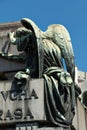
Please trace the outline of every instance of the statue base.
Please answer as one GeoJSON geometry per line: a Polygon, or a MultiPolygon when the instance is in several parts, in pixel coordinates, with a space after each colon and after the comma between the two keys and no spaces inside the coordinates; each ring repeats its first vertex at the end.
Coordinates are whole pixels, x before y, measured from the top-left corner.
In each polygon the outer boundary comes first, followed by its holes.
{"type": "MultiPolygon", "coordinates": [[[[48,122],[46,118],[44,107],[44,83],[43,79],[34,79],[29,82],[28,86],[25,86],[22,90],[18,88],[13,87],[12,85],[12,81],[10,81],[0,82],[0,130],[6,130],[6,127],[14,125],[14,127],[12,127],[12,130],[46,130],[72,130],[70,129],[65,129],[60,127],[54,126],[48,126],[48,122]],[[41,123],[41,124],[45,123],[43,124],[45,125],[37,125],[41,123]],[[4,126],[5,128],[5,129],[3,128],[4,126]],[[39,123],[34,123],[37,122],[39,123]]],[[[9,128],[8,130],[10,130],[9,128]]]]}
{"type": "Polygon", "coordinates": [[[39,128],[38,123],[25,123],[23,124],[17,124],[16,126],[16,130],[72,130],[70,128],[68,129],[60,127],[40,127],[39,128]]]}

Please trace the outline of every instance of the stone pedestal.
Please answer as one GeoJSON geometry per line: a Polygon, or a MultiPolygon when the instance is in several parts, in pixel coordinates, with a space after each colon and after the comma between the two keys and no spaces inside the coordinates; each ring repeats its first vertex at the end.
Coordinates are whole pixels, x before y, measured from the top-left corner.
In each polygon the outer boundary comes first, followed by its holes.
{"type": "Polygon", "coordinates": [[[45,127],[48,125],[43,125],[43,127],[39,126],[38,124],[42,123],[43,124],[47,124],[46,115],[45,117],[44,100],[44,86],[43,79],[33,79],[35,80],[31,80],[28,85],[27,85],[21,90],[18,88],[13,88],[12,83],[12,81],[10,81],[0,82],[0,130],[34,130],[71,130],[69,129],[64,129],[60,127],[45,127]],[[13,128],[7,127],[9,126],[13,126],[11,125],[15,126],[13,128]],[[2,127],[6,125],[6,128],[4,128],[2,127]]]}
{"type": "Polygon", "coordinates": [[[29,86],[25,86],[21,91],[19,88],[14,88],[10,85],[12,85],[12,82],[0,82],[0,123],[1,125],[8,124],[6,125],[11,124],[15,124],[19,122],[21,123],[22,122],[29,122],[38,121],[45,122],[46,120],[44,108],[44,87],[43,80],[41,79],[37,79],[35,80],[31,80],[28,85],[29,86]]]}
{"type": "Polygon", "coordinates": [[[59,127],[44,127],[40,128],[38,127],[38,123],[29,123],[31,124],[27,123],[29,124],[25,123],[27,124],[17,124],[16,126],[16,130],[72,130],[70,129],[66,129],[59,127]]]}

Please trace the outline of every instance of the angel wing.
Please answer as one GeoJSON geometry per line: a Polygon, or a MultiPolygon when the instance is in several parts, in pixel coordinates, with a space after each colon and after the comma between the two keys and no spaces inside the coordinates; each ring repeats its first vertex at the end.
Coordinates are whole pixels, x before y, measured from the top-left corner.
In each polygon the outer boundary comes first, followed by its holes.
{"type": "MultiPolygon", "coordinates": [[[[41,35],[41,31],[47,38],[51,38],[56,45],[60,48],[62,55],[63,59],[64,58],[67,70],[71,75],[71,76],[74,82],[75,74],[75,65],[74,58],[74,54],[72,46],[71,41],[69,34],[67,30],[64,26],[58,24],[50,25],[47,30],[46,32],[42,32],[36,25],[32,20],[25,18],[21,20],[22,25],[26,28],[29,29],[31,29],[34,33],[34,30],[37,38],[37,39],[41,39],[40,37],[41,35]],[[39,34],[40,34],[40,36],[38,35],[39,34]],[[38,33],[36,32],[40,32],[38,33]]],[[[41,45],[41,40],[39,45],[41,49],[42,43],[41,45]]],[[[41,61],[40,63],[42,63],[41,61]]],[[[41,50],[42,52],[42,49],[41,50]]]]}
{"type": "Polygon", "coordinates": [[[45,33],[47,37],[48,37],[52,38],[53,42],[60,48],[63,59],[64,58],[66,66],[67,71],[69,72],[74,82],[75,78],[74,80],[75,76],[75,67],[74,54],[72,45],[71,41],[70,36],[67,30],[63,25],[55,24],[54,25],[50,25],[45,33]]]}

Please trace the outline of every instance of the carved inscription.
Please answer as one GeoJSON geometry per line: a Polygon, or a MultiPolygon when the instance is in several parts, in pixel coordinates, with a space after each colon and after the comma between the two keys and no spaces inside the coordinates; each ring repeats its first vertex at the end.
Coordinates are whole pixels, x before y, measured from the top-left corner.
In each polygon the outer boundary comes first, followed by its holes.
{"type": "Polygon", "coordinates": [[[21,101],[19,100],[31,100],[32,98],[37,99],[39,98],[35,90],[36,89],[32,89],[31,93],[28,93],[28,89],[25,88],[22,92],[18,93],[17,90],[8,91],[4,92],[6,91],[1,91],[0,94],[3,100],[6,102],[6,101],[9,97],[9,100],[13,101],[17,100],[21,101]]]}
{"type": "Polygon", "coordinates": [[[12,83],[7,83],[6,88],[7,86],[7,90],[5,91],[3,86],[1,87],[0,92],[0,123],[6,123],[17,122],[26,121],[45,120],[44,109],[44,98],[43,81],[41,80],[34,80],[33,82],[32,80],[29,87],[25,87],[22,91],[18,91],[17,89],[11,90],[10,85],[12,83]]]}
{"type": "MultiPolygon", "coordinates": [[[[0,93],[2,97],[3,103],[5,101],[6,103],[6,101],[9,97],[9,100],[13,101],[13,102],[17,100],[18,101],[20,102],[20,100],[32,100],[32,98],[37,99],[39,98],[35,90],[33,89],[32,88],[32,92],[29,94],[27,89],[24,89],[23,91],[18,94],[17,90],[11,91],[5,91],[7,92],[1,91],[0,93]]],[[[15,112],[10,113],[12,112],[8,109],[6,113],[5,114],[5,118],[3,119],[2,117],[4,113],[4,111],[2,110],[0,110],[0,118],[1,122],[3,120],[8,120],[6,119],[13,120],[13,115],[15,119],[22,119],[23,113],[23,112],[22,108],[17,108],[13,111],[15,112]]],[[[34,117],[29,107],[28,107],[25,114],[24,119],[27,119],[28,115],[30,118],[34,118],[34,117]]]]}

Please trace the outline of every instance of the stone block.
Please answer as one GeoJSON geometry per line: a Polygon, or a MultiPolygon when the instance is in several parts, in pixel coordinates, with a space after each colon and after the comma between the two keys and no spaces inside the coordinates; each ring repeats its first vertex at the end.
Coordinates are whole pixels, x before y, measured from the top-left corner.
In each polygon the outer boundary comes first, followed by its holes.
{"type": "Polygon", "coordinates": [[[12,72],[16,71],[21,70],[25,68],[25,64],[20,62],[18,62],[14,60],[9,60],[0,56],[0,64],[1,62],[0,67],[0,73],[3,72],[11,72],[14,71],[12,72]]]}
{"type": "Polygon", "coordinates": [[[10,81],[0,82],[0,124],[10,124],[20,122],[33,122],[37,121],[35,122],[44,121],[42,122],[46,121],[45,113],[44,108],[44,86],[43,79],[34,79],[29,82],[28,86],[25,86],[22,91],[19,89],[13,89],[11,85],[12,83],[12,81],[10,81]]]}

